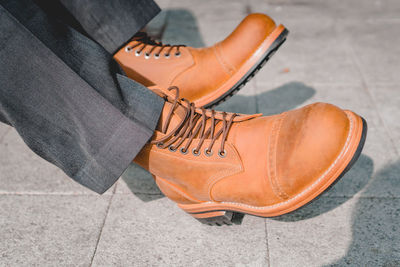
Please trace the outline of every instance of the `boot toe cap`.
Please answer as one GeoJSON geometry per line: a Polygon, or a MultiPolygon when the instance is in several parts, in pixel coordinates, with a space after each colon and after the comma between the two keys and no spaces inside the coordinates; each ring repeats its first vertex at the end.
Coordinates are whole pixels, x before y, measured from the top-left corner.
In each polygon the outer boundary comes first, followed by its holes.
{"type": "Polygon", "coordinates": [[[266,37],[268,35],[275,29],[276,25],[273,19],[268,16],[269,15],[258,13],[253,13],[244,18],[242,22],[239,25],[236,30],[241,30],[241,28],[251,34],[261,35],[265,35],[262,37],[266,37]]]}
{"type": "Polygon", "coordinates": [[[322,103],[316,103],[300,109],[291,111],[285,114],[280,126],[276,144],[276,176],[271,178],[275,180],[275,190],[282,198],[289,198],[302,192],[324,174],[337,159],[346,143],[350,127],[348,118],[345,112],[334,105],[322,103]]]}
{"type": "Polygon", "coordinates": [[[264,14],[255,13],[247,16],[226,39],[219,43],[218,47],[222,58],[223,56],[225,61],[236,67],[240,66],[240,64],[251,56],[260,46],[273,31],[276,27],[275,22],[268,16],[264,14]]]}

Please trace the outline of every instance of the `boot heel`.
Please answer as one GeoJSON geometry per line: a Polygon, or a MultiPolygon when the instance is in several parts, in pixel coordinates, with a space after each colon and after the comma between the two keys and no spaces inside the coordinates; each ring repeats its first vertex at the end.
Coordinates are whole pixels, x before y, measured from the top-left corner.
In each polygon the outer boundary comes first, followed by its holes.
{"type": "Polygon", "coordinates": [[[204,224],[211,225],[215,225],[219,226],[224,225],[241,224],[244,216],[244,214],[230,211],[210,211],[212,212],[198,213],[188,213],[202,223],[204,224]]]}

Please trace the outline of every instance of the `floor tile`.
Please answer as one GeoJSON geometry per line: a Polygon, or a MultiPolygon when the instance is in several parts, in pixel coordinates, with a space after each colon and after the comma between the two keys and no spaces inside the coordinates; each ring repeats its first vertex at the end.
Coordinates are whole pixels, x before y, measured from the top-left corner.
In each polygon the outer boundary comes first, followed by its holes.
{"type": "Polygon", "coordinates": [[[339,198],[322,198],[294,213],[267,221],[268,237],[268,243],[270,250],[270,258],[271,266],[352,266],[397,266],[400,262],[400,233],[397,223],[400,217],[399,199],[375,198],[356,198],[343,200],[339,198]]]}
{"type": "MultiPolygon", "coordinates": [[[[97,194],[92,191],[75,182],[55,166],[42,159],[28,148],[16,131],[12,129],[4,136],[0,146],[0,194],[4,193],[33,194],[97,194]]],[[[107,193],[108,195],[111,191],[110,189],[107,193]]]]}
{"type": "Polygon", "coordinates": [[[316,24],[314,19],[305,19],[303,20],[289,20],[283,22],[290,32],[286,40],[275,54],[259,72],[256,77],[257,87],[266,83],[276,85],[292,82],[314,83],[329,84],[357,84],[361,82],[361,77],[357,68],[349,54],[349,50],[346,42],[338,31],[338,27],[335,21],[328,19],[316,24]]]}
{"type": "Polygon", "coordinates": [[[0,265],[5,266],[89,266],[94,252],[109,202],[109,196],[58,196],[0,195],[0,252],[0,265]]]}
{"type": "Polygon", "coordinates": [[[320,22],[328,18],[334,18],[338,20],[358,20],[361,22],[386,20],[399,20],[398,14],[400,10],[400,6],[397,0],[350,0],[343,4],[338,4],[338,2],[334,0],[275,0],[271,1],[259,0],[247,0],[247,4],[250,8],[252,12],[259,12],[266,13],[275,18],[283,20],[296,19],[312,18],[316,21],[320,22]]]}
{"type": "Polygon", "coordinates": [[[11,127],[6,124],[0,122],[0,144],[3,138],[6,134],[7,133],[11,130],[11,127]]]}
{"type": "Polygon", "coordinates": [[[400,83],[397,85],[391,85],[369,86],[376,103],[376,105],[378,108],[378,112],[383,121],[383,123],[388,131],[392,141],[396,145],[397,154],[400,155],[400,98],[400,83]]]}
{"type": "Polygon", "coordinates": [[[210,266],[265,266],[267,262],[267,252],[265,230],[265,223],[263,219],[249,216],[244,218],[242,225],[214,227],[203,225],[181,210],[173,203],[165,198],[147,202],[142,201],[134,195],[115,195],[103,232],[94,261],[94,266],[210,266]]]}
{"type": "Polygon", "coordinates": [[[395,84],[396,85],[400,84],[400,75],[398,75],[399,64],[398,57],[400,53],[400,45],[393,45],[400,43],[400,35],[398,34],[400,25],[400,18],[398,23],[348,23],[343,26],[343,30],[346,35],[346,41],[351,48],[351,52],[355,62],[360,70],[368,86],[377,85],[395,84]]]}

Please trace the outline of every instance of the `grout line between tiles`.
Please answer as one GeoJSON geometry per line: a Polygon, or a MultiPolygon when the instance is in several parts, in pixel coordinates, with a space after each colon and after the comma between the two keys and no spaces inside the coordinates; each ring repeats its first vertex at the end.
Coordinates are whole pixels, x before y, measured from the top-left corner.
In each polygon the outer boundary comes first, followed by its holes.
{"type": "Polygon", "coordinates": [[[110,209],[112,202],[113,198],[114,198],[117,186],[115,186],[113,190],[113,192],[110,198],[106,211],[106,213],[102,222],[101,228],[98,236],[93,254],[91,258],[90,265],[88,266],[93,266],[93,262],[95,258],[98,246],[101,238],[106,221],[107,220],[110,209]]]}
{"type": "Polygon", "coordinates": [[[271,266],[270,261],[269,243],[268,236],[267,221],[268,220],[264,219],[265,230],[266,250],[266,258],[267,266],[271,266]]]}

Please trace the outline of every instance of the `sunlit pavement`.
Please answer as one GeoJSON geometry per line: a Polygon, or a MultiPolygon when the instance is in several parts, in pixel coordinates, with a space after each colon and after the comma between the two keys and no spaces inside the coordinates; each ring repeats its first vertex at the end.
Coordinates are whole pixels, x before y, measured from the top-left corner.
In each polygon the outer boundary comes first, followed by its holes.
{"type": "Polygon", "coordinates": [[[287,41],[255,78],[235,96],[216,108],[232,112],[273,114],[319,101],[327,102],[356,111],[367,120],[369,130],[364,150],[358,162],[332,189],[310,205],[288,215],[269,219],[245,216],[242,225],[215,227],[203,225],[186,214],[161,194],[148,173],[132,165],[114,187],[102,196],[93,193],[74,182],[56,168],[31,152],[12,128],[0,123],[0,266],[261,266],[328,266],[332,265],[373,266],[400,266],[400,15],[400,2],[396,0],[351,0],[347,1],[323,0],[196,0],[165,0],[157,2],[165,9],[147,28],[148,32],[170,43],[182,43],[195,46],[211,45],[225,37],[249,12],[265,12],[291,30],[287,41]]]}

